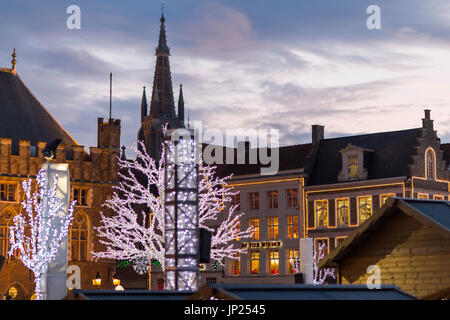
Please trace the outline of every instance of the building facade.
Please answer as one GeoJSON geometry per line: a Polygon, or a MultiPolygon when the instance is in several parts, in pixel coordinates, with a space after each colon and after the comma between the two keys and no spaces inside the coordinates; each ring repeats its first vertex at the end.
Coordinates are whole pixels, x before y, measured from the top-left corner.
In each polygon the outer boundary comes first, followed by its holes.
{"type": "Polygon", "coordinates": [[[3,296],[7,294],[14,299],[31,299],[34,293],[34,276],[23,264],[18,256],[9,257],[9,228],[13,222],[13,217],[22,212],[21,203],[25,197],[21,184],[27,178],[34,179],[45,160],[42,151],[47,143],[59,138],[63,142],[57,147],[56,158],[52,162],[69,164],[71,183],[71,199],[77,201],[74,212],[74,218],[69,234],[69,265],[75,265],[79,267],[82,288],[93,288],[92,281],[98,273],[103,280],[101,288],[112,288],[112,280],[113,264],[105,262],[94,262],[90,252],[103,250],[95,236],[94,227],[99,224],[100,211],[109,214],[102,205],[112,192],[112,186],[117,183],[118,177],[117,173],[118,169],[116,158],[120,151],[121,120],[109,119],[105,123],[102,117],[98,119],[98,143],[96,147],[90,147],[89,153],[71,137],[47,111],[27,88],[16,71],[16,57],[14,52],[13,61],[13,68],[0,68],[0,152],[0,254],[6,258],[0,273],[0,292],[3,296]]]}

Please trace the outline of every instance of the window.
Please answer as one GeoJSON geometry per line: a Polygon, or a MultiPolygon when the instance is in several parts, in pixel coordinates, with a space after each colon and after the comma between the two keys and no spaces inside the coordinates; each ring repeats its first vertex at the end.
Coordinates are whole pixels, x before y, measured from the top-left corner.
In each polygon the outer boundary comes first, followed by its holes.
{"type": "Polygon", "coordinates": [[[297,249],[289,249],[288,247],[287,252],[287,259],[288,273],[292,274],[299,270],[295,270],[293,266],[298,267],[297,264],[297,263],[299,256],[299,250],[297,249]]]}
{"type": "Polygon", "coordinates": [[[164,290],[164,280],[163,278],[159,278],[158,280],[157,278],[157,288],[155,289],[160,290],[164,290]]]}
{"type": "Polygon", "coordinates": [[[418,199],[429,199],[429,198],[428,194],[419,193],[418,195],[418,199]]]}
{"type": "Polygon", "coordinates": [[[372,197],[370,196],[364,196],[362,197],[358,197],[358,206],[359,216],[360,222],[361,224],[367,220],[372,216],[372,197]]]}
{"type": "Polygon", "coordinates": [[[249,269],[251,274],[259,274],[260,272],[260,268],[259,270],[260,265],[259,261],[260,257],[259,251],[253,250],[252,249],[249,253],[249,269]]]}
{"type": "Polygon", "coordinates": [[[0,215],[0,255],[5,256],[3,257],[8,257],[8,253],[10,248],[9,233],[10,235],[9,230],[13,222],[14,213],[13,212],[9,210],[4,210],[0,215]]]}
{"type": "Polygon", "coordinates": [[[434,169],[435,167],[434,152],[430,147],[426,152],[426,177],[429,179],[434,179],[434,174],[435,176],[434,169]]]}
{"type": "MultiPolygon", "coordinates": [[[[238,220],[236,226],[236,232],[239,234],[241,230],[241,224],[240,220],[238,220]]],[[[236,241],[240,241],[240,238],[238,234],[235,240],[236,241]]]]}
{"type": "Polygon", "coordinates": [[[328,225],[328,200],[316,200],[315,203],[316,223],[316,227],[320,228],[327,227],[328,225]]]}
{"type": "Polygon", "coordinates": [[[259,223],[259,218],[250,218],[249,221],[249,226],[253,226],[255,230],[254,234],[252,238],[252,239],[257,240],[259,240],[259,232],[260,228],[259,223]]]}
{"type": "Polygon", "coordinates": [[[296,215],[291,215],[287,216],[287,238],[290,239],[298,239],[299,235],[299,229],[298,220],[298,216],[296,215]]]}
{"type": "Polygon", "coordinates": [[[391,194],[384,194],[380,195],[380,207],[383,206],[388,199],[391,198],[395,197],[395,194],[393,193],[389,193],[391,194]]]}
{"type": "MultiPolygon", "coordinates": [[[[322,246],[322,250],[325,254],[326,256],[329,252],[329,239],[327,238],[317,238],[315,239],[314,240],[314,249],[315,251],[319,251],[322,246]]],[[[317,255],[317,256],[318,257],[320,254],[317,255]]]]}
{"type": "Polygon", "coordinates": [[[287,190],[287,207],[290,208],[297,208],[298,206],[298,194],[297,189],[291,189],[287,190]]]}
{"type": "Polygon", "coordinates": [[[279,226],[278,223],[278,217],[276,216],[270,216],[272,217],[268,217],[268,224],[267,222],[268,228],[268,239],[270,240],[279,238],[278,237],[279,226]]]}
{"type": "Polygon", "coordinates": [[[73,200],[78,202],[76,204],[76,205],[81,206],[86,206],[88,205],[87,201],[88,189],[84,188],[74,188],[73,191],[73,200]]]}
{"type": "Polygon", "coordinates": [[[0,201],[4,201],[13,202],[17,201],[16,196],[16,188],[17,184],[15,183],[1,183],[0,186],[0,201]]]}
{"type": "Polygon", "coordinates": [[[206,283],[209,284],[216,284],[217,282],[217,278],[215,277],[207,277],[206,279],[206,283]]]}
{"type": "Polygon", "coordinates": [[[240,273],[240,259],[234,259],[232,260],[231,261],[231,274],[234,275],[239,275],[240,273]]]}
{"type": "Polygon", "coordinates": [[[445,200],[445,197],[441,195],[434,195],[433,198],[435,200],[445,200]]]}
{"type": "Polygon", "coordinates": [[[335,242],[335,247],[337,248],[347,237],[348,236],[343,236],[341,237],[336,237],[335,242]]]}
{"type": "Polygon", "coordinates": [[[336,207],[337,219],[337,223],[339,227],[344,227],[349,225],[349,200],[350,199],[347,198],[343,199],[336,199],[336,207]]]}
{"type": "Polygon", "coordinates": [[[278,208],[278,195],[277,191],[272,191],[268,192],[268,208],[275,209],[273,208],[278,208]]]}
{"type": "Polygon", "coordinates": [[[249,209],[251,210],[255,210],[259,209],[259,193],[257,192],[253,192],[249,193],[249,209]]]}
{"type": "Polygon", "coordinates": [[[71,239],[71,261],[83,261],[87,260],[88,248],[88,218],[84,212],[78,212],[74,217],[72,222],[71,233],[70,241],[71,239]]]}
{"type": "Polygon", "coordinates": [[[279,250],[270,250],[268,251],[269,255],[269,270],[270,274],[279,274],[279,250]]]}
{"type": "Polygon", "coordinates": [[[231,206],[236,206],[236,210],[239,211],[240,209],[240,193],[237,194],[233,196],[232,195],[231,206]]]}
{"type": "Polygon", "coordinates": [[[347,162],[348,179],[358,179],[358,155],[348,155],[347,162]]]}

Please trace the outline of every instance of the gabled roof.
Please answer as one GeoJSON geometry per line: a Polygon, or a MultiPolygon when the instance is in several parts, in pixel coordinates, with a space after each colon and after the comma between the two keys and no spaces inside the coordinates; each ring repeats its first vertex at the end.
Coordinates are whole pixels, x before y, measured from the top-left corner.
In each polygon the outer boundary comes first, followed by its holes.
{"type": "Polygon", "coordinates": [[[370,156],[365,158],[364,166],[368,171],[368,175],[367,179],[379,179],[392,177],[409,176],[410,155],[413,154],[414,148],[417,144],[417,138],[419,138],[422,128],[415,128],[415,129],[351,136],[328,139],[324,139],[320,141],[315,161],[310,176],[308,184],[313,185],[331,184],[336,183],[339,171],[342,170],[342,158],[339,151],[345,148],[350,144],[357,147],[372,150],[366,153],[370,156]]]}
{"type": "Polygon", "coordinates": [[[443,157],[444,161],[446,161],[446,166],[450,171],[450,143],[445,143],[447,144],[441,144],[441,148],[444,152],[443,157]]]}
{"type": "Polygon", "coordinates": [[[389,198],[386,202],[372,217],[355,230],[334,250],[319,263],[319,268],[335,266],[337,262],[343,259],[369,237],[372,232],[376,232],[377,229],[386,223],[388,223],[391,216],[400,212],[407,214],[421,223],[435,229],[440,234],[445,238],[450,238],[450,201],[428,200],[393,198],[389,198]]]}
{"type": "MultiPolygon", "coordinates": [[[[312,152],[312,144],[299,144],[301,145],[283,146],[275,149],[271,152],[279,152],[279,170],[281,171],[286,170],[303,169],[312,152]]],[[[234,159],[234,163],[217,165],[217,173],[221,176],[226,176],[232,174],[235,176],[253,174],[258,174],[261,172],[261,168],[266,167],[270,167],[270,165],[261,165],[258,154],[258,164],[237,164],[236,158],[234,159]]],[[[237,148],[232,150],[236,155],[237,148]]],[[[259,154],[259,149],[256,149],[256,153],[259,154]]],[[[262,150],[265,155],[267,150],[262,150]]],[[[224,157],[227,155],[224,149],[224,157]]]]}
{"type": "Polygon", "coordinates": [[[21,79],[18,74],[8,72],[0,71],[0,137],[5,138],[11,138],[15,143],[18,140],[30,140],[32,145],[39,141],[47,142],[60,138],[69,150],[74,145],[79,145],[64,129],[41,104],[26,86],[21,79]]]}

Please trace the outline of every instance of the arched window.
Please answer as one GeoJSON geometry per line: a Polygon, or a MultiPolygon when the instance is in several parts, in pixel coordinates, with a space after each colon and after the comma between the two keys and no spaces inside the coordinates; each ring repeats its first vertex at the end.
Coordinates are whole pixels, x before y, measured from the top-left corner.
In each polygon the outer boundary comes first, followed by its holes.
{"type": "Polygon", "coordinates": [[[426,177],[429,179],[433,179],[435,178],[435,174],[434,170],[435,166],[435,161],[434,152],[430,147],[426,152],[426,177]]]}
{"type": "Polygon", "coordinates": [[[89,231],[88,217],[84,211],[78,211],[75,215],[72,224],[70,235],[70,252],[72,261],[84,261],[88,260],[88,229],[89,231]]]}
{"type": "Polygon", "coordinates": [[[9,235],[10,234],[9,230],[11,226],[13,223],[13,217],[15,216],[15,212],[11,209],[7,209],[0,213],[0,255],[6,257],[8,256],[8,252],[10,248],[9,235]]]}

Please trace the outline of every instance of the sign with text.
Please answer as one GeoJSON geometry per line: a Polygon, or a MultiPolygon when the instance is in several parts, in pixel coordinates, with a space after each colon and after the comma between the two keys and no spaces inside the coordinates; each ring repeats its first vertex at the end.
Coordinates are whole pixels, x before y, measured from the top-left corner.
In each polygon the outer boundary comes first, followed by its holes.
{"type": "Polygon", "coordinates": [[[242,248],[247,249],[251,249],[270,248],[278,248],[282,247],[282,242],[280,241],[267,241],[263,242],[242,242],[242,248]]]}

